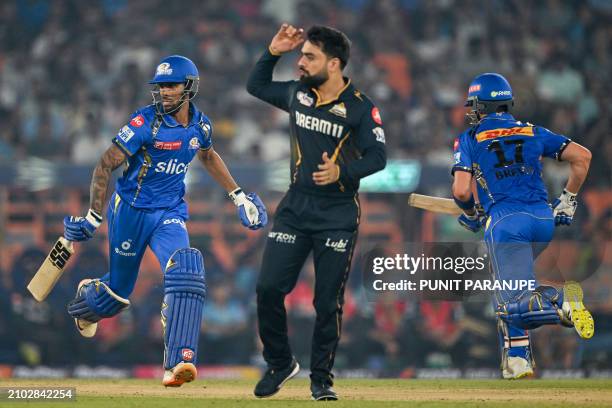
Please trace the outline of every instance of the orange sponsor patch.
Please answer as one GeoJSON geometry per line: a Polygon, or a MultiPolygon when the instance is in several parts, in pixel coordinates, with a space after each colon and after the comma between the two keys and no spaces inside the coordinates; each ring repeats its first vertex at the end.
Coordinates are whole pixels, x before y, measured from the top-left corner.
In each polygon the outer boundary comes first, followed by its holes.
{"type": "Polygon", "coordinates": [[[479,132],[476,136],[477,141],[480,142],[501,137],[513,136],[517,135],[528,136],[533,136],[534,134],[533,127],[529,126],[524,127],[502,128],[497,129],[493,129],[485,131],[479,132]]]}

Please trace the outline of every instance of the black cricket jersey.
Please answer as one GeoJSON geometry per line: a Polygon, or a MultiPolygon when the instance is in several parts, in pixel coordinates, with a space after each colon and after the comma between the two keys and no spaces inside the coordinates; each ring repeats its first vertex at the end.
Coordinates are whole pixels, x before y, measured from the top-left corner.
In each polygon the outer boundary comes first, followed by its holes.
{"type": "Polygon", "coordinates": [[[249,76],[247,89],[250,94],[290,113],[291,173],[291,189],[313,194],[334,196],[339,195],[354,196],[358,189],[360,179],[385,168],[386,162],[385,136],[379,111],[369,98],[354,87],[349,79],[345,78],[345,85],[333,100],[321,101],[316,89],[308,88],[299,81],[272,81],[274,67],[280,57],[272,54],[267,50],[259,60],[249,76]],[[323,163],[322,156],[323,152],[327,152],[329,157],[340,167],[340,177],[338,182],[323,186],[316,185],[312,178],[312,173],[319,170],[317,166],[323,163]]]}

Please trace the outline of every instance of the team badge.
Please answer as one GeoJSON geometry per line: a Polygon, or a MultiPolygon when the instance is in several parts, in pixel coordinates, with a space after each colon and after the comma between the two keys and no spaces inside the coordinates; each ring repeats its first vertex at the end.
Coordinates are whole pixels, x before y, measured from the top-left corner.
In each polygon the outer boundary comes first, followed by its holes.
{"type": "Polygon", "coordinates": [[[310,97],[305,93],[301,91],[298,91],[296,95],[296,97],[300,102],[302,104],[306,106],[311,107],[314,102],[313,98],[310,97]]]}
{"type": "Polygon", "coordinates": [[[373,107],[371,113],[372,118],[376,124],[377,123],[378,125],[382,125],[382,121],[379,110],[377,107],[373,107]]]}
{"type": "Polygon", "coordinates": [[[173,71],[169,63],[167,62],[162,62],[164,63],[159,64],[156,70],[156,75],[171,75],[173,71]]]}
{"type": "Polygon", "coordinates": [[[199,149],[200,147],[200,143],[197,137],[194,137],[190,140],[189,145],[189,149],[199,149]]]}
{"type": "Polygon", "coordinates": [[[344,104],[345,103],[340,103],[333,106],[329,111],[331,113],[335,115],[339,116],[343,118],[346,118],[347,112],[346,108],[344,104]]]}

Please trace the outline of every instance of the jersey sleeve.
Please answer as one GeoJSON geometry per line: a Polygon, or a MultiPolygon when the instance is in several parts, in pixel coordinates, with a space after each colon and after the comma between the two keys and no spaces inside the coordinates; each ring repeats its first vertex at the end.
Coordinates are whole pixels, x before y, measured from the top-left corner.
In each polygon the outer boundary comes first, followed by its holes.
{"type": "Polygon", "coordinates": [[[292,95],[297,89],[298,81],[273,81],[273,70],[280,57],[275,55],[271,54],[269,50],[266,50],[254,67],[249,76],[247,83],[247,91],[252,95],[283,110],[288,112],[292,95]]]}
{"type": "Polygon", "coordinates": [[[200,137],[200,150],[204,151],[208,150],[213,147],[212,139],[213,129],[211,121],[207,117],[203,117],[202,121],[200,123],[200,130],[201,128],[200,137]]]}
{"type": "Polygon", "coordinates": [[[150,136],[150,124],[143,114],[139,112],[135,112],[131,117],[129,123],[122,127],[112,141],[116,145],[127,155],[131,156],[137,152],[147,141],[150,136]]]}
{"type": "Polygon", "coordinates": [[[465,132],[455,139],[453,147],[453,155],[454,163],[451,169],[451,174],[454,175],[455,171],[463,171],[472,173],[472,165],[473,161],[472,152],[472,148],[470,136],[468,132],[465,132]]]}
{"type": "Polygon", "coordinates": [[[560,161],[562,152],[563,152],[569,143],[571,143],[571,139],[568,138],[562,135],[557,134],[545,128],[537,127],[536,133],[540,136],[543,147],[543,156],[556,159],[560,161]]]}
{"type": "Polygon", "coordinates": [[[386,165],[387,156],[385,135],[379,110],[371,103],[367,103],[367,108],[362,114],[358,125],[354,132],[356,145],[362,157],[347,164],[339,164],[340,168],[340,181],[345,181],[354,182],[383,169],[386,165]]]}

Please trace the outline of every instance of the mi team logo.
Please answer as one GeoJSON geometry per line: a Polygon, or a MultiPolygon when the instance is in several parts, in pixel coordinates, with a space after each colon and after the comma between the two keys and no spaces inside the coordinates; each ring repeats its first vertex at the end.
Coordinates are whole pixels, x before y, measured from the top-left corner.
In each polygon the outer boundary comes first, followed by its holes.
{"type": "Polygon", "coordinates": [[[167,62],[166,62],[159,64],[156,70],[156,75],[171,75],[173,71],[169,63],[167,62]]]}

